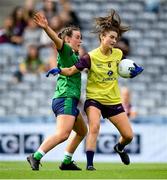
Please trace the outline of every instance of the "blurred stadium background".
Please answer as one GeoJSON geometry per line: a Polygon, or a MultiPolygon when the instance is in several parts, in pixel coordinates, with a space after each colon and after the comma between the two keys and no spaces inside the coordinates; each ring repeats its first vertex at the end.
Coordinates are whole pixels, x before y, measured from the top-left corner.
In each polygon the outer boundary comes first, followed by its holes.
{"type": "MultiPolygon", "coordinates": [[[[91,33],[94,17],[106,15],[109,11],[112,8],[118,11],[124,23],[131,26],[131,30],[125,34],[124,38],[128,39],[130,46],[130,51],[127,57],[144,67],[144,72],[139,76],[134,79],[126,79],[120,78],[120,85],[128,87],[132,93],[132,103],[136,108],[138,115],[132,122],[134,130],[135,136],[134,140],[127,150],[131,153],[132,162],[167,162],[167,153],[166,149],[167,143],[166,137],[167,127],[167,50],[167,0],[73,0],[69,0],[70,7],[77,18],[83,34],[83,47],[86,52],[98,46],[98,38],[91,33]]],[[[15,75],[19,68],[19,64],[23,62],[27,54],[27,47],[25,42],[24,33],[27,28],[27,23],[23,31],[20,35],[21,39],[19,43],[1,40],[0,45],[0,141],[0,161],[5,160],[25,160],[27,154],[34,152],[38,147],[42,140],[52,132],[54,132],[55,120],[51,108],[51,100],[56,82],[56,77],[46,79],[45,72],[35,73],[26,73],[21,81],[16,81],[15,75]]],[[[119,158],[114,153],[112,148],[118,138],[118,132],[112,127],[110,128],[107,121],[102,119],[100,136],[99,136],[95,161],[102,161],[119,162],[119,158]]],[[[26,12],[26,2],[33,3],[32,9],[36,11],[43,7],[44,1],[0,0],[0,36],[2,37],[5,31],[4,24],[5,20],[17,6],[22,7],[24,12],[26,12]]],[[[40,47],[39,51],[39,55],[45,65],[48,63],[48,58],[52,56],[53,50],[50,44],[42,44],[40,37],[35,41],[29,39],[40,47]]],[[[45,160],[61,160],[63,156],[63,152],[65,144],[59,146],[46,156],[45,160]]],[[[75,154],[75,159],[81,161],[85,162],[84,147],[84,143],[82,143],[75,154]]],[[[52,17],[64,11],[62,3],[66,1],[54,1],[58,10],[48,13],[48,17],[52,17]]],[[[83,72],[82,100],[84,100],[86,76],[83,72]]]]}

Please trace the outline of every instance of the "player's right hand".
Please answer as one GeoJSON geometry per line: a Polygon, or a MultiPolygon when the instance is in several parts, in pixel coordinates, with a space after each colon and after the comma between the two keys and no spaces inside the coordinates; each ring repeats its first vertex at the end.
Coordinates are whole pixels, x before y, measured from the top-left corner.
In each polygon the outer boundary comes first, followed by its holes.
{"type": "Polygon", "coordinates": [[[135,69],[132,69],[130,73],[130,78],[134,78],[135,77],[143,71],[145,69],[143,67],[139,66],[135,63],[134,62],[135,69]]]}
{"type": "Polygon", "coordinates": [[[61,71],[61,69],[57,67],[58,68],[54,68],[50,70],[47,72],[46,77],[49,77],[50,73],[51,74],[54,76],[60,73],[61,71]]]}
{"type": "Polygon", "coordinates": [[[39,12],[35,14],[33,18],[34,22],[39,26],[42,28],[45,28],[43,29],[47,28],[48,24],[48,22],[44,14],[45,13],[39,12]]]}

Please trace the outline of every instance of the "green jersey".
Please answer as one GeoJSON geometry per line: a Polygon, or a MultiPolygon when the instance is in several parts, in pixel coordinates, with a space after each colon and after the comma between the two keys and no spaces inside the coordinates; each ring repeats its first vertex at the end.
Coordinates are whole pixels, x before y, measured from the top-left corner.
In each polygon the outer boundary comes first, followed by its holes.
{"type": "MultiPolygon", "coordinates": [[[[71,98],[75,98],[79,99],[80,98],[81,88],[81,73],[79,72],[71,76],[65,76],[60,74],[58,77],[55,91],[53,99],[54,98],[64,97],[71,98]]],[[[79,59],[79,55],[73,51],[71,47],[67,44],[64,44],[61,50],[58,51],[58,57],[57,59],[58,63],[58,67],[61,68],[70,67],[74,65],[79,59]]]]}

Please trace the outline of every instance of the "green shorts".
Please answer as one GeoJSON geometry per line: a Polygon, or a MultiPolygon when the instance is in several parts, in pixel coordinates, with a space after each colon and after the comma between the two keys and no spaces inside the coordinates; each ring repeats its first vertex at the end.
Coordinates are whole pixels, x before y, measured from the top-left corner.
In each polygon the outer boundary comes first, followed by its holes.
{"type": "Polygon", "coordinates": [[[52,101],[52,109],[56,117],[57,116],[61,114],[72,115],[76,117],[78,116],[79,112],[78,108],[77,108],[79,100],[75,98],[54,98],[52,101]]]}

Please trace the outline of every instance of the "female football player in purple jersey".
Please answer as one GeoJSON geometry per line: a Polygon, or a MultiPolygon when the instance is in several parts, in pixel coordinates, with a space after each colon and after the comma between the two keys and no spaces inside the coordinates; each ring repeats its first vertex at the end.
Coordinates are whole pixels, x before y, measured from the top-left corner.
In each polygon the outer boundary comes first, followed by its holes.
{"type": "MultiPolygon", "coordinates": [[[[99,47],[91,51],[80,59],[75,65],[70,68],[65,68],[61,69],[57,68],[53,69],[50,73],[55,72],[54,74],[59,71],[59,73],[64,75],[69,76],[82,70],[85,68],[88,68],[88,75],[86,91],[86,99],[84,107],[88,118],[89,131],[87,137],[86,142],[87,170],[95,170],[93,163],[94,154],[96,149],[97,135],[98,137],[100,126],[100,119],[101,115],[109,120],[118,130],[121,135],[119,141],[115,144],[114,149],[119,155],[123,163],[127,165],[131,162],[125,148],[124,150],[125,146],[131,142],[133,138],[133,134],[131,126],[127,115],[122,105],[121,100],[120,92],[118,82],[118,65],[122,58],[122,51],[114,47],[119,37],[125,32],[129,30],[129,28],[121,25],[121,20],[118,14],[113,10],[112,10],[110,15],[106,17],[100,17],[96,19],[96,27],[95,32],[99,34],[100,45],[99,47]]],[[[134,62],[135,69],[131,70],[131,79],[143,71],[143,68],[138,66],[134,62]]]]}

